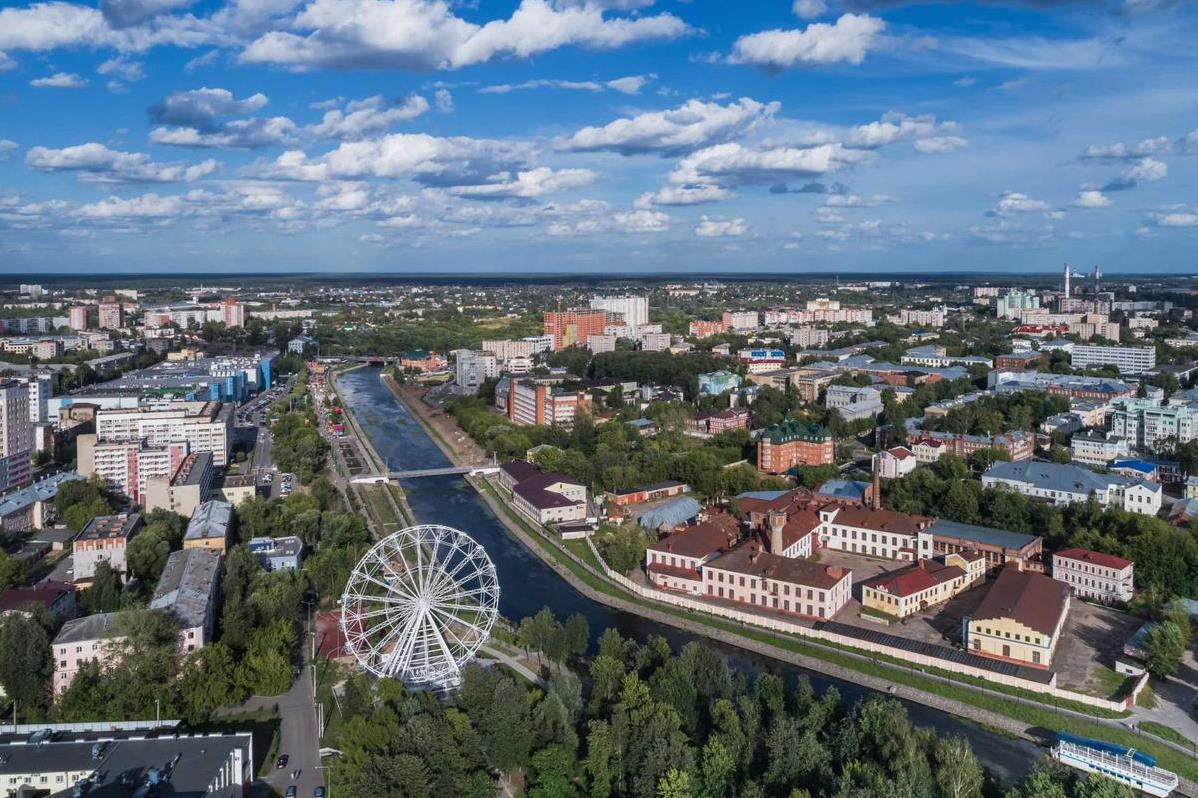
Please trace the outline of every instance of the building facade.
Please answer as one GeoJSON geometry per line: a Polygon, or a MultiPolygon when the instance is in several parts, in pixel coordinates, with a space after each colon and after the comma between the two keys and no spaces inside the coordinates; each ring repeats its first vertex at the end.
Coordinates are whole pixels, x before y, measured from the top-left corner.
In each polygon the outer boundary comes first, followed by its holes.
{"type": "Polygon", "coordinates": [[[969,653],[1042,669],[1049,669],[1070,605],[1069,587],[1042,574],[1007,567],[999,575],[966,625],[966,647],[969,653]]]}
{"type": "Polygon", "coordinates": [[[127,544],[143,527],[143,519],[139,513],[125,514],[95,517],[84,527],[73,543],[74,582],[89,581],[94,578],[97,567],[102,562],[107,562],[114,571],[123,576],[128,574],[126,555],[127,544]]]}
{"type": "Polygon", "coordinates": [[[834,463],[835,455],[834,438],[823,428],[804,424],[792,420],[767,428],[759,438],[757,450],[757,466],[760,471],[769,474],[781,474],[798,465],[824,465],[834,463]]]}
{"type": "Polygon", "coordinates": [[[1156,367],[1156,348],[1151,346],[1135,347],[1085,345],[1075,345],[1071,351],[1071,367],[1082,369],[1110,365],[1114,366],[1122,373],[1136,374],[1151,370],[1156,367]]]}
{"type": "Polygon", "coordinates": [[[702,593],[706,598],[737,603],[778,613],[816,620],[833,619],[851,597],[852,572],[846,569],[778,555],[765,551],[759,542],[751,541],[743,544],[702,566],[702,593]]]}
{"type": "Polygon", "coordinates": [[[1079,548],[1072,548],[1056,552],[1052,561],[1052,577],[1068,585],[1077,596],[1104,602],[1128,602],[1134,597],[1134,562],[1112,555],[1079,548]]]}

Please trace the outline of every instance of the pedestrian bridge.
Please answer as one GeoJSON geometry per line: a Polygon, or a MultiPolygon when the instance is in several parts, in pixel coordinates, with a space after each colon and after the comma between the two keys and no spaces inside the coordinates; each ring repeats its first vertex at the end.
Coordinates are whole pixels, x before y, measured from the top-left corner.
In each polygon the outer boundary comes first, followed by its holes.
{"type": "Polygon", "coordinates": [[[452,475],[486,475],[495,473],[499,471],[499,467],[495,465],[482,465],[478,466],[454,466],[437,468],[396,471],[391,471],[384,474],[373,474],[363,475],[352,478],[350,482],[356,484],[375,484],[397,480],[424,477],[452,475]]]}

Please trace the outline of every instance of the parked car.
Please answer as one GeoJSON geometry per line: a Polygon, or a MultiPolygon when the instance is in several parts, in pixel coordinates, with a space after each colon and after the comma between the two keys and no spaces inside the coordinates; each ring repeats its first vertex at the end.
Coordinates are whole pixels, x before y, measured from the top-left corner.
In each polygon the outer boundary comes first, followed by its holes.
{"type": "Polygon", "coordinates": [[[284,768],[287,764],[289,760],[288,754],[283,754],[278,757],[276,763],[276,767],[280,769],[284,768]]]}
{"type": "Polygon", "coordinates": [[[291,785],[286,788],[285,794],[285,798],[297,798],[298,793],[296,785],[291,785]]]}

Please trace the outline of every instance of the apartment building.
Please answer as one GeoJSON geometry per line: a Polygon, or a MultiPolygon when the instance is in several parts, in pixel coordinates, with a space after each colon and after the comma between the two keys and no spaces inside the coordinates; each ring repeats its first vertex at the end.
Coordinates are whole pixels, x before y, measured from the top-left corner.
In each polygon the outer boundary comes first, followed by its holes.
{"type": "Polygon", "coordinates": [[[97,516],[88,523],[73,541],[73,578],[76,583],[93,579],[99,562],[107,562],[111,568],[119,574],[126,575],[128,571],[126,556],[127,543],[142,529],[143,521],[140,513],[124,513],[119,515],[97,516]]]}
{"type": "Polygon", "coordinates": [[[1070,605],[1069,587],[1043,574],[1006,567],[999,575],[966,625],[966,648],[971,653],[1021,665],[1049,669],[1070,605]]]}
{"type": "Polygon", "coordinates": [[[53,395],[53,391],[55,378],[53,374],[44,372],[34,372],[16,379],[27,386],[28,392],[29,420],[35,424],[49,420],[48,413],[49,400],[53,395]]]}
{"type": "Polygon", "coordinates": [[[914,564],[865,582],[862,587],[862,606],[892,617],[903,619],[945,602],[974,586],[985,578],[985,559],[980,553],[950,553],[941,560],[931,559],[920,560],[914,564]]]}
{"type": "MultiPolygon", "coordinates": [[[[145,503],[147,490],[152,480],[170,480],[178,471],[189,454],[191,448],[185,439],[152,446],[143,440],[97,440],[97,435],[87,434],[77,437],[77,465],[79,473],[85,477],[98,476],[104,479],[112,488],[138,504],[145,503]]],[[[160,490],[156,501],[164,501],[160,490]]]]}
{"type": "Polygon", "coordinates": [[[585,343],[587,349],[596,354],[615,351],[617,342],[617,336],[613,334],[587,335],[585,343]]]}
{"type": "Polygon", "coordinates": [[[821,348],[827,345],[832,337],[829,329],[806,325],[794,328],[787,333],[791,345],[803,349],[814,349],[821,348]]]}
{"type": "Polygon", "coordinates": [[[149,446],[159,446],[186,440],[190,451],[212,451],[214,467],[222,467],[228,464],[232,435],[232,409],[217,401],[175,401],[163,406],[102,409],[96,413],[96,437],[101,442],[116,441],[145,440],[149,446]]]}
{"type": "Polygon", "coordinates": [[[725,333],[729,329],[723,320],[713,321],[700,320],[690,321],[688,328],[688,335],[699,338],[704,338],[725,333]]]}
{"type": "Polygon", "coordinates": [[[1020,372],[1033,370],[1038,366],[1041,356],[1040,352],[1034,350],[1025,352],[1014,352],[997,355],[994,359],[994,370],[1020,372]]]}
{"type": "Polygon", "coordinates": [[[673,337],[670,333],[659,332],[655,333],[651,332],[645,332],[639,336],[638,341],[641,351],[665,351],[669,349],[672,343],[673,337]]]}
{"type": "Polygon", "coordinates": [[[497,377],[499,373],[498,357],[494,353],[486,350],[478,351],[467,349],[459,349],[451,352],[455,359],[454,363],[455,385],[469,392],[476,392],[486,379],[497,377]]]}
{"type": "Polygon", "coordinates": [[[822,465],[834,463],[835,457],[834,439],[824,428],[791,420],[765,429],[758,441],[757,454],[757,466],[760,471],[769,474],[781,474],[798,465],[822,465]]]}
{"type": "Polygon", "coordinates": [[[1071,548],[1054,553],[1052,560],[1052,577],[1068,585],[1077,596],[1104,602],[1128,602],[1134,597],[1134,562],[1117,556],[1079,548],[1071,548]]]}
{"type": "Polygon", "coordinates": [[[226,328],[237,328],[244,327],[245,323],[245,307],[234,297],[230,296],[225,298],[221,306],[222,320],[226,328]]]}
{"type": "Polygon", "coordinates": [[[923,438],[938,441],[944,445],[944,450],[964,459],[970,459],[980,451],[997,450],[1005,452],[1011,460],[1017,462],[1031,459],[1035,452],[1035,439],[1034,434],[1022,431],[1013,431],[994,436],[959,434],[948,432],[922,430],[917,433],[923,438]]]}
{"type": "Polygon", "coordinates": [[[703,567],[736,545],[739,532],[736,520],[729,515],[720,514],[667,536],[648,547],[646,551],[646,571],[650,582],[659,588],[696,595],[703,594],[703,567]]]}
{"type": "Polygon", "coordinates": [[[56,697],[68,688],[81,668],[89,662],[97,662],[103,667],[111,664],[119,645],[124,639],[118,628],[119,613],[101,613],[65,621],[51,645],[53,653],[53,691],[56,697]]]}
{"type": "Polygon", "coordinates": [[[552,425],[571,427],[579,412],[589,412],[591,397],[584,391],[569,391],[558,388],[549,383],[528,379],[514,379],[508,381],[508,394],[506,402],[506,413],[511,422],[519,426],[552,425]]]}
{"type": "Polygon", "coordinates": [[[220,552],[201,548],[186,548],[170,553],[148,607],[168,614],[178,625],[178,650],[182,655],[206,646],[213,639],[218,603],[220,552]]]}
{"type": "Polygon", "coordinates": [[[760,314],[756,311],[724,311],[722,317],[722,321],[726,330],[738,331],[743,332],[757,330],[760,325],[760,314]]]}
{"type": "Polygon", "coordinates": [[[1058,505],[1087,501],[1092,498],[1100,504],[1146,515],[1155,515],[1160,511],[1163,493],[1160,484],[1113,474],[1100,474],[1078,466],[1043,462],[997,462],[983,474],[981,480],[984,487],[1004,486],[1029,497],[1046,500],[1058,505]]]}
{"type": "Polygon", "coordinates": [[[71,330],[76,331],[80,331],[87,330],[89,326],[89,306],[83,305],[79,306],[73,306],[68,309],[68,323],[71,330]]]}
{"type": "Polygon", "coordinates": [[[1071,367],[1076,368],[1089,368],[1110,365],[1115,366],[1121,374],[1136,374],[1151,370],[1156,367],[1156,348],[1151,346],[1139,347],[1076,345],[1071,350],[1071,367]]]}
{"type": "Polygon", "coordinates": [[[873,313],[872,308],[864,307],[842,307],[839,301],[826,298],[817,298],[806,302],[805,309],[792,311],[790,315],[790,322],[796,324],[829,324],[842,323],[873,325],[873,313]]]}
{"type": "Polygon", "coordinates": [[[617,296],[613,297],[592,297],[589,302],[591,310],[600,310],[620,317],[625,325],[632,327],[640,327],[648,324],[649,318],[649,309],[648,298],[644,296],[617,296]]]}
{"type": "Polygon", "coordinates": [[[183,537],[183,549],[209,549],[223,555],[229,545],[233,514],[233,505],[228,502],[216,500],[208,500],[199,505],[191,516],[183,537]]]}
{"type": "Polygon", "coordinates": [[[534,354],[534,341],[526,340],[483,340],[479,348],[484,352],[491,352],[500,363],[505,363],[514,358],[531,358],[534,354]]]}
{"type": "Polygon", "coordinates": [[[928,309],[902,309],[888,317],[892,323],[902,326],[912,326],[942,328],[947,321],[947,311],[944,307],[928,309]]]}
{"type": "Polygon", "coordinates": [[[852,575],[851,570],[769,553],[756,541],[749,541],[705,564],[701,571],[704,597],[739,603],[747,606],[814,620],[828,620],[834,618],[851,597],[852,575]]]}
{"type": "Polygon", "coordinates": [[[863,387],[839,385],[829,385],[825,392],[825,404],[827,408],[837,410],[846,422],[865,418],[876,418],[883,410],[882,392],[876,388],[868,386],[863,387]]]}
{"type": "Polygon", "coordinates": [[[0,492],[29,483],[32,478],[33,424],[30,419],[29,386],[14,379],[0,379],[0,492]]]}
{"type": "Polygon", "coordinates": [[[1198,436],[1198,404],[1164,405],[1153,399],[1127,398],[1112,403],[1109,416],[1111,433],[1125,439],[1131,447],[1154,451],[1158,443],[1169,437],[1180,443],[1188,442],[1198,436]]]}
{"type": "Polygon", "coordinates": [[[550,311],[544,313],[543,326],[543,335],[553,337],[553,352],[577,345],[584,344],[590,335],[603,335],[609,321],[619,321],[603,310],[575,309],[564,311],[550,311]]]}
{"type": "Polygon", "coordinates": [[[171,477],[148,477],[145,481],[145,489],[142,497],[146,513],[157,509],[164,509],[186,517],[191,517],[199,506],[208,499],[214,474],[211,452],[192,452],[186,456],[171,477]]]}
{"type": "Polygon", "coordinates": [[[1070,440],[1070,449],[1072,461],[1084,464],[1098,466],[1106,466],[1116,459],[1128,456],[1129,451],[1126,439],[1118,435],[1097,433],[1090,434],[1084,433],[1076,433],[1070,440]]]}
{"type": "Polygon", "coordinates": [[[101,330],[118,330],[124,326],[124,309],[122,303],[114,296],[106,296],[100,302],[98,308],[98,325],[101,330]]]}

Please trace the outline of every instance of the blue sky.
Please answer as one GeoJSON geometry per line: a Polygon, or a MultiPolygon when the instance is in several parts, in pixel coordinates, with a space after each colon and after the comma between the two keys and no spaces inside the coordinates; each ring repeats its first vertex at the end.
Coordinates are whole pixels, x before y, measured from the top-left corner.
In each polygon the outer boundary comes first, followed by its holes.
{"type": "Polygon", "coordinates": [[[911,3],[900,0],[809,0],[737,3],[603,0],[450,3],[425,0],[115,0],[27,3],[0,1],[0,271],[11,273],[114,271],[682,272],[1055,271],[1063,260],[1109,272],[1198,272],[1198,4],[1149,0],[911,3]]]}

